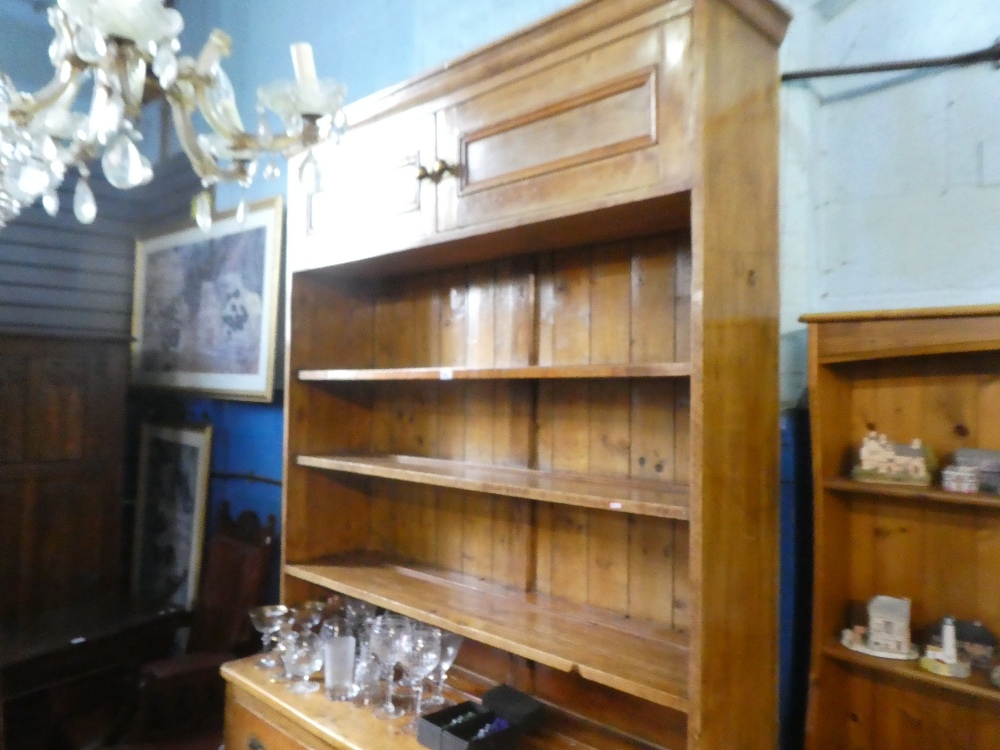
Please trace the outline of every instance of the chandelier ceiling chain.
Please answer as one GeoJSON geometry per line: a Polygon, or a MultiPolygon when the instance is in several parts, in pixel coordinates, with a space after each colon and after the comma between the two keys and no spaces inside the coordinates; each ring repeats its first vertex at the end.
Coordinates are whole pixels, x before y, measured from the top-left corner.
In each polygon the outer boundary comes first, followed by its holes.
{"type": "MultiPolygon", "coordinates": [[[[168,104],[179,143],[205,188],[219,182],[234,182],[248,188],[255,176],[259,159],[265,158],[264,178],[274,178],[279,172],[272,158],[277,154],[290,155],[342,133],[346,126],[342,107],[346,89],[338,81],[317,79],[311,46],[303,43],[291,45],[296,81],[278,81],[258,89],[257,108],[260,119],[255,132],[244,130],[231,83],[220,62],[231,53],[231,40],[222,30],[214,29],[197,59],[180,55],[181,14],[158,0],[60,0],[48,10],[48,20],[55,34],[48,53],[55,72],[51,82],[35,93],[18,92],[10,78],[0,71],[0,229],[40,198],[50,216],[59,212],[58,188],[72,168],[80,174],[73,200],[75,217],[82,223],[93,223],[97,213],[88,164],[99,158],[106,178],[115,188],[126,189],[148,183],[153,177],[152,165],[136,144],[142,139],[137,124],[144,103],[152,96],[162,96],[168,104]],[[73,109],[86,82],[92,81],[93,91],[87,112],[73,109]],[[193,117],[199,111],[212,132],[198,134],[193,117]],[[284,130],[272,133],[266,111],[279,117],[284,130]]],[[[196,220],[205,230],[211,225],[212,210],[206,193],[197,200],[196,220]]],[[[314,159],[310,160],[309,182],[316,182],[314,159]]]]}

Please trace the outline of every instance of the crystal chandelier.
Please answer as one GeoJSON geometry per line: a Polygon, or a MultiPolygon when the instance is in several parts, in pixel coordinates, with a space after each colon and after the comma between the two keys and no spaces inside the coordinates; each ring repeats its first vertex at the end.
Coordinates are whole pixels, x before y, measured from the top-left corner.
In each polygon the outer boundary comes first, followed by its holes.
{"type": "MultiPolygon", "coordinates": [[[[261,159],[265,178],[277,177],[276,154],[290,155],[340,133],[345,126],[342,104],[346,90],[338,81],[317,79],[310,45],[291,45],[296,81],[278,81],[259,89],[257,109],[260,119],[256,132],[246,132],[237,109],[233,88],[219,61],[230,54],[231,40],[224,32],[214,29],[197,59],[179,55],[183,20],[178,11],[164,6],[163,0],[60,0],[48,10],[48,20],[55,33],[48,53],[56,74],[49,83],[35,94],[19,92],[8,77],[0,71],[0,229],[41,197],[44,209],[52,216],[60,210],[57,189],[71,168],[80,173],[72,207],[79,222],[93,223],[98,209],[89,182],[89,163],[99,158],[106,178],[115,188],[126,189],[148,183],[153,177],[152,165],[136,146],[141,137],[137,124],[145,100],[160,95],[168,102],[180,145],[206,188],[220,181],[251,185],[261,159]],[[88,111],[74,110],[74,104],[87,81],[92,81],[93,93],[88,111]],[[199,135],[192,119],[198,111],[213,132],[199,135]],[[270,110],[280,118],[283,132],[271,132],[266,112],[270,110]]],[[[196,219],[203,230],[211,226],[212,210],[207,191],[196,200],[196,219]]],[[[318,180],[316,159],[306,158],[300,176],[307,183],[318,180]]],[[[238,216],[246,209],[241,202],[238,216]]]]}

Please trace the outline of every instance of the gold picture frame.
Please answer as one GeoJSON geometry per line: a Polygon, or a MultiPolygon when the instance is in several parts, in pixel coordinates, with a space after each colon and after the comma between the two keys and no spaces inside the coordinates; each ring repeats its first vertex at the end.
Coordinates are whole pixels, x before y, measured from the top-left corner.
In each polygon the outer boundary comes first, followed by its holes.
{"type": "Polygon", "coordinates": [[[196,600],[200,574],[208,498],[212,434],[211,425],[174,427],[143,423],[141,429],[137,491],[133,527],[131,591],[134,599],[160,605],[173,604],[190,610],[196,600]]]}
{"type": "Polygon", "coordinates": [[[241,223],[233,210],[219,216],[207,233],[192,223],[137,241],[132,324],[132,384],[141,387],[177,388],[218,398],[269,403],[273,398],[283,236],[283,200],[278,197],[250,204],[241,223]]]}

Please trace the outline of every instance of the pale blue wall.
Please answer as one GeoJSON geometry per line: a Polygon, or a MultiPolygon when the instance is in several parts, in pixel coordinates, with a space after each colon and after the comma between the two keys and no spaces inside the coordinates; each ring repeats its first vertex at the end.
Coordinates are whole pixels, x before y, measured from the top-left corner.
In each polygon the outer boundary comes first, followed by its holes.
{"type": "MultiPolygon", "coordinates": [[[[782,274],[783,396],[795,399],[804,387],[805,361],[804,333],[796,318],[804,312],[997,303],[1000,296],[1000,73],[990,65],[823,80],[783,87],[781,241],[782,274]]],[[[783,69],[788,70],[957,54],[988,46],[1000,35],[1000,1],[939,2],[935,0],[788,0],[797,14],[783,49],[783,69]]]]}
{"type": "Polygon", "coordinates": [[[35,91],[42,87],[53,76],[53,70],[49,61],[47,52],[52,33],[48,25],[31,11],[13,7],[11,0],[0,0],[0,71],[8,74],[20,91],[35,91]]]}

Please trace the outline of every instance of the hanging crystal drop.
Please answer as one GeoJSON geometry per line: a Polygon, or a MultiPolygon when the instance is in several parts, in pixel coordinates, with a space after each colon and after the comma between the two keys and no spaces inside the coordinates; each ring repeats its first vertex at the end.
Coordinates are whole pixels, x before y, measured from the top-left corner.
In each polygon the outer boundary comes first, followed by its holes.
{"type": "Polygon", "coordinates": [[[58,192],[53,188],[51,188],[43,194],[42,203],[44,209],[48,215],[53,217],[57,215],[60,207],[60,202],[58,192]]]}
{"type": "Polygon", "coordinates": [[[147,65],[138,50],[133,46],[124,48],[125,67],[123,79],[122,91],[129,107],[141,107],[144,95],[147,65]]]}
{"type": "Polygon", "coordinates": [[[262,173],[265,180],[272,180],[280,177],[281,171],[272,156],[266,164],[262,173]]]}
{"type": "Polygon", "coordinates": [[[51,64],[57,68],[73,51],[72,41],[67,34],[65,25],[57,20],[53,23],[52,8],[50,8],[49,19],[55,33],[48,49],[48,53],[51,64]]]}
{"type": "Polygon", "coordinates": [[[101,161],[104,173],[109,183],[119,189],[127,189],[132,188],[143,183],[148,166],[148,160],[144,165],[143,158],[134,142],[126,134],[119,134],[105,151],[101,161]]]}
{"type": "Polygon", "coordinates": [[[306,195],[315,195],[321,191],[321,173],[319,164],[312,149],[309,149],[308,153],[300,166],[298,175],[300,183],[305,191],[306,195]]]}
{"type": "Polygon", "coordinates": [[[262,149],[269,149],[273,142],[273,135],[267,123],[265,114],[261,112],[257,130],[258,140],[262,149]]]}
{"type": "Polygon", "coordinates": [[[220,65],[216,65],[212,72],[212,79],[210,87],[205,91],[205,106],[224,129],[234,132],[241,132],[244,128],[236,105],[235,96],[231,81],[220,65]]]}
{"type": "Polygon", "coordinates": [[[92,64],[101,63],[107,52],[107,45],[101,33],[95,27],[78,27],[74,35],[74,43],[76,54],[85,62],[92,64]]]}
{"type": "Polygon", "coordinates": [[[142,174],[142,178],[139,184],[141,185],[145,185],[152,181],[154,174],[151,162],[149,160],[145,155],[140,154],[140,161],[142,174]]]}
{"type": "Polygon", "coordinates": [[[77,184],[74,195],[74,214],[78,221],[84,224],[90,224],[94,222],[97,212],[96,202],[92,191],[86,179],[81,176],[77,184]]]}
{"type": "Polygon", "coordinates": [[[206,190],[201,192],[198,196],[195,202],[195,219],[198,226],[202,231],[207,232],[211,229],[213,222],[211,199],[210,193],[206,190]]]}
{"type": "Polygon", "coordinates": [[[247,201],[245,197],[240,200],[236,211],[235,217],[238,224],[244,224],[246,220],[247,201]]]}
{"type": "Polygon", "coordinates": [[[286,134],[291,137],[298,137],[302,134],[304,127],[304,121],[301,115],[297,113],[294,113],[285,120],[286,134]]]}
{"type": "Polygon", "coordinates": [[[161,44],[157,51],[152,64],[152,70],[158,79],[161,86],[164,90],[168,89],[177,80],[178,72],[178,63],[176,55],[172,48],[167,44],[161,44]]]}

